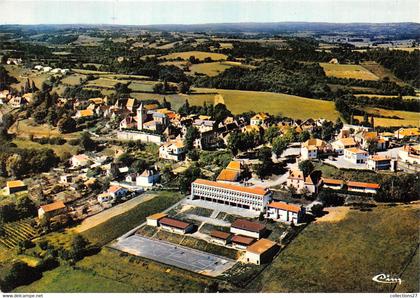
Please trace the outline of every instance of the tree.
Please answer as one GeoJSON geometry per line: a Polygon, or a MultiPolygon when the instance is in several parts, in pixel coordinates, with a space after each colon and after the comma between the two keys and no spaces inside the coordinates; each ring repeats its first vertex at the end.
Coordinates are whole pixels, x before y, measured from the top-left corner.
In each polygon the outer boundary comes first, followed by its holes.
{"type": "Polygon", "coordinates": [[[191,165],[180,177],[180,191],[183,193],[187,193],[190,191],[191,183],[195,180],[201,176],[201,172],[200,168],[195,165],[191,165]]]}
{"type": "Polygon", "coordinates": [[[89,133],[86,132],[82,134],[80,138],[80,145],[83,149],[88,151],[92,151],[96,150],[97,147],[95,141],[92,140],[89,134],[89,133]]]}
{"type": "Polygon", "coordinates": [[[2,280],[0,282],[0,287],[3,292],[8,292],[21,285],[28,284],[40,278],[42,274],[38,270],[29,266],[25,263],[21,261],[14,261],[10,266],[10,267],[5,269],[2,280]]]}
{"type": "Polygon", "coordinates": [[[62,118],[58,121],[57,126],[58,128],[61,133],[69,133],[75,131],[76,127],[76,121],[72,118],[67,116],[62,118]]]}
{"type": "Polygon", "coordinates": [[[279,131],[278,127],[274,126],[270,126],[264,133],[264,141],[272,144],[274,139],[280,135],[280,131],[279,131]]]}
{"type": "Polygon", "coordinates": [[[178,92],[184,94],[185,94],[189,93],[190,89],[190,83],[186,81],[183,81],[179,83],[177,87],[178,88],[178,92]]]}
{"type": "Polygon", "coordinates": [[[178,113],[182,115],[189,115],[190,113],[190,106],[188,100],[186,99],[184,104],[178,109],[178,113]]]}
{"type": "Polygon", "coordinates": [[[306,142],[309,138],[310,140],[310,135],[309,131],[305,130],[303,132],[298,135],[298,141],[302,143],[302,142],[306,142]]]}
{"type": "Polygon", "coordinates": [[[148,167],[148,163],[143,159],[136,159],[131,165],[131,171],[134,173],[142,173],[148,167]]]}
{"type": "Polygon", "coordinates": [[[325,207],[326,206],[338,206],[343,204],[344,203],[344,199],[342,197],[335,193],[330,190],[324,189],[323,191],[322,189],[318,195],[317,199],[323,203],[325,207]]]}
{"type": "Polygon", "coordinates": [[[377,150],[378,140],[373,138],[367,140],[367,146],[369,154],[371,154],[371,155],[377,152],[377,150]]]}
{"type": "Polygon", "coordinates": [[[272,156],[272,152],[268,147],[264,147],[257,151],[257,158],[259,159],[260,163],[256,165],[255,164],[254,170],[256,173],[260,178],[264,178],[271,174],[273,167],[272,156]]]}
{"type": "Polygon", "coordinates": [[[165,108],[166,108],[170,110],[171,108],[171,103],[167,101],[165,97],[163,98],[162,107],[165,108]]]}
{"type": "Polygon", "coordinates": [[[187,128],[187,129],[185,137],[185,144],[187,149],[190,150],[193,148],[194,142],[198,137],[199,139],[200,133],[199,131],[196,127],[192,126],[191,126],[187,128]]]}
{"type": "Polygon", "coordinates": [[[6,165],[6,170],[9,176],[12,176],[19,177],[23,174],[25,165],[24,164],[22,160],[22,157],[18,154],[13,154],[7,158],[6,165]]]}
{"type": "Polygon", "coordinates": [[[192,161],[198,161],[200,156],[199,151],[195,149],[192,149],[194,150],[190,150],[187,154],[187,157],[192,161]]]}
{"type": "Polygon", "coordinates": [[[218,103],[218,104],[214,106],[212,118],[217,122],[215,123],[221,123],[227,117],[231,116],[233,114],[227,109],[226,105],[222,104],[223,103],[218,103]]]}
{"type": "Polygon", "coordinates": [[[313,163],[309,160],[304,160],[298,164],[299,169],[302,171],[304,176],[306,177],[310,175],[314,169],[314,167],[313,163]]]}
{"type": "Polygon", "coordinates": [[[89,242],[84,237],[80,235],[75,235],[72,240],[71,251],[73,258],[76,261],[81,259],[84,257],[89,245],[89,242]]]}
{"type": "Polygon", "coordinates": [[[288,143],[286,139],[282,137],[277,137],[273,140],[272,149],[273,153],[276,154],[277,157],[280,157],[283,152],[287,149],[288,145],[288,143]]]}

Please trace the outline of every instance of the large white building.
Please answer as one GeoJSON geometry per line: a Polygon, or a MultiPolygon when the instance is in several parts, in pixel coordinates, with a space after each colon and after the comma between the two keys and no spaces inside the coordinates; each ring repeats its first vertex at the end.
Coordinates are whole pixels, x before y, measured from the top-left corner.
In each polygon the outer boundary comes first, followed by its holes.
{"type": "Polygon", "coordinates": [[[403,162],[415,165],[416,164],[420,164],[420,144],[413,146],[406,145],[399,149],[398,154],[398,158],[403,162]]]}
{"type": "Polygon", "coordinates": [[[191,199],[198,199],[210,201],[218,203],[251,210],[261,212],[263,212],[265,207],[270,199],[270,192],[262,188],[254,187],[247,187],[201,179],[196,179],[191,186],[191,199]]]}

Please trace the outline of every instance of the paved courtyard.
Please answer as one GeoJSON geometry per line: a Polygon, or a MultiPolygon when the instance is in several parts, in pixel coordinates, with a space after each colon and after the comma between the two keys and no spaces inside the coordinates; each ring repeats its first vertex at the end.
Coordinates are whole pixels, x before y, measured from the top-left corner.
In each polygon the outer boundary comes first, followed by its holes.
{"type": "Polygon", "coordinates": [[[180,268],[209,276],[215,277],[221,274],[235,264],[235,261],[230,259],[189,248],[163,241],[148,238],[138,235],[134,235],[120,240],[111,246],[117,249],[134,255],[143,257],[180,268]]]}
{"type": "Polygon", "coordinates": [[[258,217],[260,212],[247,209],[226,205],[208,201],[196,199],[192,200],[188,198],[183,202],[186,204],[204,208],[216,210],[227,213],[237,215],[244,217],[258,217]]]}

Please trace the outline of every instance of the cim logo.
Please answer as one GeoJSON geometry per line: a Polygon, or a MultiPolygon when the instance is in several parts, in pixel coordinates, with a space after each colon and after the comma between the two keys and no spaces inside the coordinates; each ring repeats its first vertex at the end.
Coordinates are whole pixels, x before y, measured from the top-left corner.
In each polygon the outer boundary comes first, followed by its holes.
{"type": "Polygon", "coordinates": [[[382,273],[373,277],[372,280],[379,283],[386,283],[388,284],[393,283],[397,283],[401,284],[402,282],[401,277],[400,279],[397,275],[387,274],[382,273]]]}

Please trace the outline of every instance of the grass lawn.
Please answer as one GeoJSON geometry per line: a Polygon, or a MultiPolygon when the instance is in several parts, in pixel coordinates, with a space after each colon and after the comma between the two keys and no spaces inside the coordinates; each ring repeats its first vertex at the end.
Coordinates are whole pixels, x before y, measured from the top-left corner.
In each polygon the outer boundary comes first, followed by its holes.
{"type": "Polygon", "coordinates": [[[362,66],[369,71],[381,79],[383,79],[387,77],[392,81],[403,85],[405,84],[402,80],[398,79],[390,70],[384,67],[378,63],[374,61],[366,61],[361,63],[362,66]]]}
{"type": "Polygon", "coordinates": [[[42,85],[43,82],[49,79],[52,75],[48,73],[46,73],[35,71],[32,70],[21,66],[13,65],[6,65],[4,66],[7,71],[8,71],[9,75],[14,77],[20,82],[11,85],[12,87],[17,89],[19,91],[21,86],[25,86],[25,84],[28,78],[35,83],[36,87],[40,89],[41,89],[42,85]]]}
{"type": "Polygon", "coordinates": [[[9,129],[9,133],[17,134],[17,137],[29,137],[31,134],[35,137],[53,137],[60,136],[66,139],[72,139],[80,137],[80,132],[76,132],[67,134],[61,134],[57,128],[51,127],[47,124],[38,125],[31,119],[24,119],[14,123],[9,129]]]}
{"type": "Polygon", "coordinates": [[[188,52],[183,52],[173,53],[163,56],[159,58],[166,59],[175,59],[180,58],[184,60],[188,60],[193,55],[196,59],[203,60],[208,57],[209,57],[214,60],[226,60],[227,56],[223,54],[209,52],[195,51],[186,51],[188,52]]]}
{"type": "Polygon", "coordinates": [[[82,80],[86,79],[86,75],[75,73],[76,74],[72,74],[65,77],[61,80],[62,84],[74,86],[79,85],[80,81],[81,78],[82,80]]]}
{"type": "Polygon", "coordinates": [[[159,83],[155,81],[132,81],[128,87],[134,92],[153,92],[153,88],[156,83],[159,83]]]}
{"type": "MultiPolygon", "coordinates": [[[[420,126],[420,113],[406,111],[394,110],[390,110],[378,108],[365,108],[365,112],[375,115],[379,115],[389,117],[393,117],[395,116],[401,119],[386,118],[374,117],[375,126],[410,126],[408,125],[416,126],[420,126]]],[[[363,121],[363,116],[357,116],[356,119],[363,121]]]]}
{"type": "Polygon", "coordinates": [[[27,286],[18,287],[15,292],[79,292],[83,293],[90,292],[203,292],[205,286],[209,283],[210,279],[202,276],[169,266],[168,266],[106,248],[104,248],[99,254],[85,258],[77,263],[74,269],[68,266],[62,266],[43,274],[43,278],[27,286]]]}
{"type": "Polygon", "coordinates": [[[347,78],[367,80],[378,80],[379,77],[360,65],[342,64],[319,63],[324,70],[327,76],[332,77],[343,78],[347,78]]]}
{"type": "Polygon", "coordinates": [[[152,214],[160,212],[166,209],[180,200],[183,196],[179,193],[169,192],[159,192],[157,197],[149,201],[140,204],[126,212],[120,215],[113,217],[107,221],[81,233],[84,236],[91,242],[96,244],[103,245],[122,235],[135,227],[145,221],[146,217],[152,214]]]}
{"type": "Polygon", "coordinates": [[[229,90],[221,89],[195,88],[194,90],[199,93],[217,93],[221,94],[227,107],[235,114],[249,111],[262,112],[267,112],[274,115],[279,113],[285,116],[297,119],[303,119],[311,117],[316,118],[323,118],[331,120],[336,120],[339,114],[336,110],[333,102],[313,99],[279,93],[251,91],[229,90]]]}
{"type": "MultiPolygon", "coordinates": [[[[351,210],[341,221],[331,222],[325,221],[312,223],[296,237],[290,245],[284,250],[279,255],[248,289],[248,291],[277,292],[390,292],[395,285],[375,283],[371,278],[380,273],[401,273],[405,266],[412,261],[412,256],[419,242],[418,225],[418,218],[420,214],[420,203],[409,205],[388,206],[380,205],[369,212],[351,210]]],[[[407,290],[419,291],[418,274],[416,278],[409,278],[403,281],[407,290]]],[[[413,273],[419,270],[408,266],[413,273]]]]}

